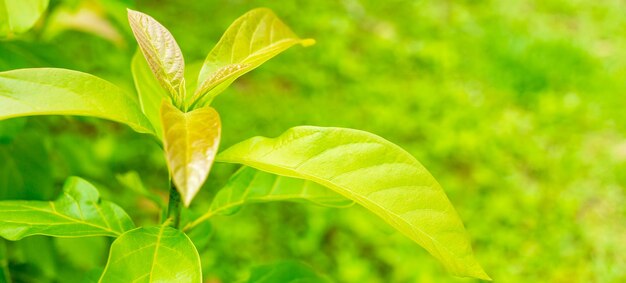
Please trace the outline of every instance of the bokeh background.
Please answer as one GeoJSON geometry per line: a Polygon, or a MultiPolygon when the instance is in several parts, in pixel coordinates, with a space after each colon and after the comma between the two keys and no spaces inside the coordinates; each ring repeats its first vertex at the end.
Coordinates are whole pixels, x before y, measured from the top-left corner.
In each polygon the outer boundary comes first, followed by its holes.
{"type": "MultiPolygon", "coordinates": [[[[223,117],[223,148],[255,135],[276,136],[290,127],[303,124],[357,128],[376,133],[403,147],[420,160],[440,182],[465,223],[477,257],[495,282],[626,282],[626,1],[616,0],[399,1],[353,0],[311,1],[53,0],[47,12],[31,32],[0,42],[0,70],[33,67],[62,67],[93,73],[134,92],[129,63],[137,47],[126,24],[126,6],[146,12],[168,27],[180,44],[188,64],[202,61],[228,25],[245,11],[262,6],[272,8],[298,35],[317,39],[317,44],[308,48],[294,47],[236,82],[213,103],[223,117]]],[[[205,282],[234,282],[246,278],[250,266],[288,259],[298,259],[338,282],[476,282],[449,275],[437,261],[418,246],[360,207],[339,210],[289,203],[250,204],[234,216],[216,218],[201,253],[205,282]]],[[[72,117],[40,117],[0,122],[0,196],[4,199],[54,199],[67,176],[77,175],[97,183],[106,199],[117,201],[142,224],[157,222],[159,211],[151,201],[129,189],[121,174],[136,171],[147,188],[166,197],[167,173],[161,150],[150,138],[135,133],[124,126],[95,119],[72,117]]],[[[37,236],[8,244],[9,266],[16,282],[69,282],[91,278],[105,262],[110,239],[57,240],[37,236]]],[[[201,212],[236,166],[218,164],[192,208],[201,212]]]]}

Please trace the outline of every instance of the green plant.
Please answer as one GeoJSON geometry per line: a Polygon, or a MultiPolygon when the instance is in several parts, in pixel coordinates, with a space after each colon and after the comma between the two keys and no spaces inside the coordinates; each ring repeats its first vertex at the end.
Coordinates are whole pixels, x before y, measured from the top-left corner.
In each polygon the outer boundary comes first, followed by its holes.
{"type": "MultiPolygon", "coordinates": [[[[109,82],[88,74],[64,69],[22,69],[0,73],[0,119],[38,115],[73,115],[97,117],[123,123],[138,132],[150,135],[163,147],[170,174],[170,199],[161,225],[137,228],[129,216],[117,205],[100,199],[97,189],[85,180],[73,177],[67,181],[62,196],[53,202],[33,201],[0,201],[0,236],[11,241],[34,235],[61,237],[83,237],[108,236],[116,238],[110,248],[109,260],[100,278],[100,282],[160,281],[199,282],[202,278],[199,254],[187,234],[202,233],[208,220],[215,215],[228,215],[247,203],[278,201],[301,201],[342,208],[357,202],[427,250],[453,274],[489,279],[475,259],[463,225],[439,184],[417,160],[401,148],[376,135],[354,129],[304,126],[292,128],[276,138],[254,137],[233,146],[217,154],[222,129],[218,112],[210,106],[213,99],[239,77],[292,46],[314,44],[313,40],[299,38],[268,9],[255,9],[245,14],[231,25],[203,63],[197,78],[187,77],[183,56],[176,42],[167,29],[147,15],[129,10],[129,21],[140,50],[132,61],[132,69],[138,96],[128,94],[109,82]],[[190,220],[181,217],[207,179],[214,161],[244,165],[215,196],[209,210],[190,220]]],[[[300,265],[293,263],[283,263],[270,267],[262,267],[252,272],[251,283],[271,273],[273,281],[304,279],[324,280],[300,265]]],[[[128,176],[133,189],[149,194],[128,176]]]]}

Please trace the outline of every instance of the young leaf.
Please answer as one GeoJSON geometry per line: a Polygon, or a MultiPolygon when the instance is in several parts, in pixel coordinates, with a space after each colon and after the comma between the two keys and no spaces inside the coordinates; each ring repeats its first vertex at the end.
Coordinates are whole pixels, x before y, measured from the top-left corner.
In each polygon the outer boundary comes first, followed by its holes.
{"type": "Polygon", "coordinates": [[[213,164],[220,140],[221,132],[221,124],[219,116],[216,110],[210,107],[201,108],[185,113],[176,108],[168,102],[164,101],[161,108],[161,116],[163,128],[164,146],[167,162],[175,185],[180,193],[185,205],[188,206],[203,184],[207,177],[213,164]]]}
{"type": "Polygon", "coordinates": [[[154,134],[154,130],[147,119],[141,112],[136,97],[125,92],[109,82],[88,74],[64,69],[43,68],[35,69],[22,69],[4,72],[0,72],[0,120],[17,117],[40,115],[67,115],[90,116],[106,119],[126,124],[138,132],[154,134]]]}
{"type": "Polygon", "coordinates": [[[308,266],[302,263],[293,261],[284,261],[282,262],[254,267],[251,272],[250,278],[245,282],[250,283],[270,283],[274,282],[289,283],[314,283],[331,282],[331,281],[315,272],[308,266]]]}
{"type": "Polygon", "coordinates": [[[132,220],[120,207],[113,203],[106,201],[102,201],[96,188],[85,180],[75,177],[68,179],[64,187],[64,194],[53,202],[39,201],[0,201],[0,214],[4,216],[0,220],[0,236],[9,240],[18,240],[28,236],[43,235],[58,237],[117,236],[134,227],[132,220]]]}
{"type": "Polygon", "coordinates": [[[139,50],[138,50],[133,57],[131,63],[131,69],[135,86],[139,99],[139,103],[142,111],[153,127],[157,136],[162,140],[162,127],[160,117],[160,107],[163,100],[169,99],[168,91],[164,90],[153,74],[148,64],[139,50]]]}
{"type": "Polygon", "coordinates": [[[206,58],[198,78],[198,86],[190,104],[199,107],[205,105],[232,83],[235,79],[252,70],[294,45],[299,44],[306,46],[313,44],[315,40],[309,39],[300,39],[270,10],[266,8],[258,8],[250,11],[239,18],[229,27],[220,40],[206,58]]]}
{"type": "Polygon", "coordinates": [[[182,53],[177,43],[169,31],[153,18],[140,12],[135,11],[128,9],[128,17],[130,26],[141,50],[152,72],[163,88],[169,92],[173,99],[174,104],[178,107],[182,107],[185,99],[184,60],[182,53]]]}
{"type": "Polygon", "coordinates": [[[352,129],[313,127],[304,126],[293,128],[276,138],[255,137],[240,143],[222,152],[217,161],[239,163],[275,174],[309,180],[319,183],[360,204],[380,217],[423,247],[442,262],[450,272],[462,276],[470,276],[483,279],[489,278],[474,257],[469,240],[462,223],[441,187],[422,165],[411,155],[385,139],[369,133],[352,129]]]}
{"type": "Polygon", "coordinates": [[[37,21],[46,9],[49,3],[49,0],[0,0],[0,36],[3,37],[25,32],[31,28],[37,21]]]}
{"type": "Polygon", "coordinates": [[[142,227],[127,232],[115,240],[112,244],[107,265],[99,281],[107,283],[146,282],[202,282],[200,258],[197,251],[190,239],[182,231],[169,227],[167,222],[159,227],[142,227]]]}
{"type": "Polygon", "coordinates": [[[277,201],[309,202],[325,206],[336,207],[347,207],[353,204],[353,201],[349,200],[333,191],[318,184],[307,180],[286,177],[268,173],[248,167],[243,167],[231,177],[225,186],[218,193],[213,200],[209,209],[206,213],[196,220],[185,227],[186,230],[191,228],[215,215],[229,215],[236,212],[245,204],[259,203],[277,201]]]}

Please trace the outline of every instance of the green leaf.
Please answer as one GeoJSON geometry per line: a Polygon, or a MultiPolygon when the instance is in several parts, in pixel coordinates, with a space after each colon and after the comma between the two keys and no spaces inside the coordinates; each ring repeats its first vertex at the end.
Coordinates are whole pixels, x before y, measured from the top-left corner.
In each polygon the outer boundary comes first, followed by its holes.
{"type": "Polygon", "coordinates": [[[161,116],[163,127],[164,147],[168,166],[172,175],[173,181],[181,195],[184,204],[188,206],[205,181],[211,169],[219,145],[221,134],[221,124],[219,115],[215,109],[208,107],[197,109],[190,112],[182,112],[165,100],[161,109],[161,116]]]}
{"type": "Polygon", "coordinates": [[[305,126],[293,128],[276,138],[255,137],[240,143],[222,152],[218,157],[218,161],[224,162],[239,163],[275,174],[309,180],[319,183],[360,204],[380,217],[423,247],[443,263],[450,272],[462,276],[470,276],[483,279],[489,279],[474,257],[468,237],[461,221],[439,184],[415,158],[401,148],[378,136],[362,131],[340,128],[329,128],[305,126]]]}
{"type": "Polygon", "coordinates": [[[4,72],[0,72],[0,120],[17,117],[40,115],[67,115],[90,116],[106,119],[126,124],[138,132],[154,134],[154,130],[147,119],[141,112],[136,97],[125,92],[111,83],[89,74],[64,69],[46,68],[39,68],[35,69],[22,69],[4,72]]]}
{"type": "Polygon", "coordinates": [[[168,92],[162,88],[160,84],[152,73],[148,64],[141,54],[141,51],[138,50],[132,58],[131,69],[136,90],[138,94],[140,106],[143,113],[148,119],[155,130],[157,136],[162,140],[162,127],[160,117],[160,107],[163,100],[169,99],[168,92]]]}
{"type": "Polygon", "coordinates": [[[196,220],[188,225],[185,230],[191,229],[191,228],[215,215],[229,215],[235,213],[243,206],[247,204],[277,201],[286,201],[312,203],[325,206],[334,207],[348,207],[352,205],[353,201],[347,199],[341,195],[325,187],[313,182],[301,179],[286,177],[259,171],[249,167],[243,167],[231,177],[227,183],[218,193],[213,200],[208,211],[196,220]]]}
{"type": "Polygon", "coordinates": [[[4,37],[25,32],[32,28],[33,26],[47,8],[49,0],[0,0],[0,36],[4,37]]]}
{"type": "Polygon", "coordinates": [[[128,18],[131,28],[141,50],[153,74],[164,89],[167,90],[173,99],[173,103],[178,107],[181,108],[185,99],[185,84],[184,73],[185,65],[183,55],[177,43],[174,38],[168,30],[153,18],[146,14],[128,9],[128,18]]]}
{"type": "Polygon", "coordinates": [[[115,237],[134,227],[132,220],[119,206],[107,201],[102,201],[96,188],[85,180],[73,176],[65,183],[63,195],[53,202],[37,201],[0,201],[0,215],[4,215],[0,220],[0,236],[9,240],[18,240],[28,236],[41,235],[60,237],[110,236],[115,237]]]}
{"type": "Polygon", "coordinates": [[[246,73],[256,68],[268,60],[296,44],[307,46],[314,44],[314,39],[301,39],[292,32],[269,8],[259,8],[248,12],[236,20],[226,31],[220,40],[206,58],[198,78],[198,87],[192,98],[190,105],[200,107],[209,103],[212,99],[226,88],[236,79],[246,73]]]}
{"type": "Polygon", "coordinates": [[[308,266],[302,263],[293,261],[284,261],[282,262],[254,267],[251,272],[250,278],[245,282],[250,283],[270,283],[274,282],[289,283],[314,283],[323,282],[327,283],[331,281],[318,274],[308,266]]]}
{"type": "Polygon", "coordinates": [[[201,282],[202,277],[200,259],[197,251],[190,239],[179,230],[169,227],[167,222],[159,227],[144,227],[129,231],[118,238],[112,244],[107,265],[99,281],[104,283],[115,282],[125,283],[130,282],[201,282]]]}

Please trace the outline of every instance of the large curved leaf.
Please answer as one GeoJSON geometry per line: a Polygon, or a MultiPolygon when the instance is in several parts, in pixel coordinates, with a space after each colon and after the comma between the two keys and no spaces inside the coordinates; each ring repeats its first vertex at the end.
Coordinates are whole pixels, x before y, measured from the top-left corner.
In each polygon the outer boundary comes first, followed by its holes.
{"type": "Polygon", "coordinates": [[[419,244],[437,258],[454,274],[485,279],[489,278],[475,259],[466,233],[462,223],[441,187],[429,173],[415,158],[399,147],[380,137],[363,131],[339,128],[307,127],[295,127],[276,138],[255,137],[240,143],[222,152],[218,157],[218,161],[238,163],[276,174],[310,180],[326,186],[367,208],[419,244]]]}
{"type": "Polygon", "coordinates": [[[9,36],[13,34],[17,34],[22,33],[32,28],[48,6],[49,0],[0,0],[0,36],[9,36]]]}
{"type": "Polygon", "coordinates": [[[301,179],[286,177],[268,173],[248,167],[243,167],[231,177],[227,183],[218,193],[213,200],[208,211],[199,218],[185,227],[185,230],[193,228],[193,227],[215,215],[229,215],[238,211],[243,205],[255,203],[260,203],[278,201],[285,201],[315,203],[320,205],[334,207],[347,207],[353,204],[353,201],[347,199],[341,195],[329,189],[314,182],[301,179]]]}
{"type": "Polygon", "coordinates": [[[206,105],[214,97],[221,92],[239,77],[255,68],[294,45],[299,44],[306,46],[313,44],[315,40],[309,39],[300,39],[268,8],[258,8],[248,12],[236,20],[226,31],[220,40],[208,55],[199,74],[198,87],[192,98],[192,105],[196,103],[200,106],[206,105]]]}
{"type": "Polygon", "coordinates": [[[188,206],[203,184],[207,177],[213,164],[221,136],[221,124],[219,116],[216,110],[210,107],[206,107],[187,112],[182,112],[167,101],[163,101],[161,109],[161,117],[163,128],[163,137],[167,163],[171,173],[173,181],[183,200],[184,204],[188,206]]]}
{"type": "Polygon", "coordinates": [[[144,227],[129,231],[116,239],[112,245],[107,265],[99,281],[104,283],[115,282],[123,283],[132,282],[202,282],[200,259],[198,253],[190,239],[182,232],[168,226],[168,222],[159,227],[144,227]]]}
{"type": "Polygon", "coordinates": [[[132,220],[120,207],[113,203],[106,201],[102,201],[96,188],[85,180],[73,176],[65,183],[63,195],[53,202],[39,201],[0,201],[0,236],[9,240],[18,240],[28,236],[39,235],[62,237],[109,236],[115,237],[134,227],[132,220]]]}
{"type": "Polygon", "coordinates": [[[126,124],[138,132],[154,134],[154,131],[146,117],[142,114],[136,97],[125,92],[111,83],[89,74],[64,69],[46,68],[38,68],[34,69],[21,69],[4,72],[0,72],[0,120],[16,117],[40,115],[67,115],[90,116],[106,119],[126,124]]]}
{"type": "Polygon", "coordinates": [[[128,17],[131,28],[140,48],[154,75],[163,88],[167,90],[171,95],[176,106],[182,107],[185,97],[185,86],[184,71],[185,65],[182,53],[177,43],[169,31],[157,21],[148,15],[128,9],[128,17]]]}

